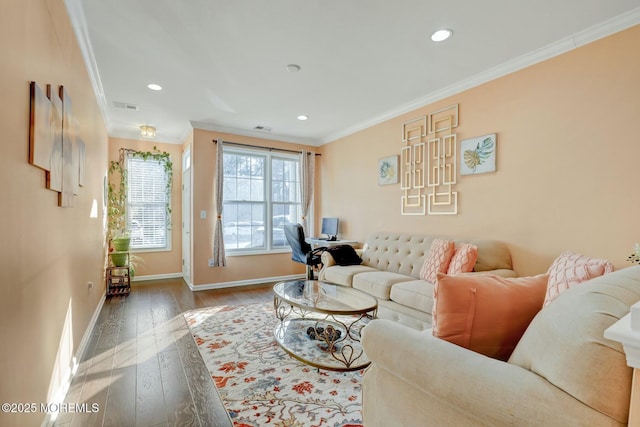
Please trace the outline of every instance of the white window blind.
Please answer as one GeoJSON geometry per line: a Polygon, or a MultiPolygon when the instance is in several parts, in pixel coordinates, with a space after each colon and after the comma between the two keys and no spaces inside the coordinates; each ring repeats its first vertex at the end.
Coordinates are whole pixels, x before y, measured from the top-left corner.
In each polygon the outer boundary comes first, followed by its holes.
{"type": "Polygon", "coordinates": [[[131,238],[131,248],[136,249],[164,249],[168,248],[167,194],[166,188],[167,182],[167,175],[163,163],[152,159],[145,160],[134,156],[127,156],[127,223],[131,238]]]}

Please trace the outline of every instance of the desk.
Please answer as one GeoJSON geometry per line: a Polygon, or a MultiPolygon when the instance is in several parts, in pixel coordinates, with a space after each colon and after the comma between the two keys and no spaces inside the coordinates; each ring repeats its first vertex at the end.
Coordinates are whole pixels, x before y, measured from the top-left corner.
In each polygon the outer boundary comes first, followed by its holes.
{"type": "Polygon", "coordinates": [[[346,240],[340,239],[332,241],[319,239],[311,237],[308,237],[304,240],[311,245],[316,247],[323,246],[327,247],[331,246],[344,245],[350,245],[352,246],[358,244],[358,242],[354,240],[346,240]]]}

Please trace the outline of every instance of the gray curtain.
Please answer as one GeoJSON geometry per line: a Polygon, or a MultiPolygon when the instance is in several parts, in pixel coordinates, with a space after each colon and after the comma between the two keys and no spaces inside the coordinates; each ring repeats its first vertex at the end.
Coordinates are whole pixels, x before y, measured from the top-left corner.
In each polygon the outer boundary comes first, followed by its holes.
{"type": "Polygon", "coordinates": [[[312,200],[313,200],[314,180],[315,170],[315,153],[307,151],[303,149],[300,155],[301,175],[301,197],[302,219],[301,223],[305,232],[305,236],[309,236],[309,212],[312,200]]]}
{"type": "Polygon", "coordinates": [[[216,146],[216,170],[215,193],[215,201],[217,216],[214,229],[213,250],[213,266],[226,266],[226,260],[224,244],[222,219],[223,207],[224,168],[223,167],[223,141],[218,138],[216,146]]]}

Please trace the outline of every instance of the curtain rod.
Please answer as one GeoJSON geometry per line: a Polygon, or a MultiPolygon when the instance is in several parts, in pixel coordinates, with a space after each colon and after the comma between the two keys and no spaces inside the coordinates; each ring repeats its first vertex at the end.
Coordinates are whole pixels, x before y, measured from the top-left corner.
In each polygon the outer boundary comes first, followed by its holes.
{"type": "MultiPolygon", "coordinates": [[[[271,147],[258,146],[256,145],[240,143],[228,141],[223,141],[223,144],[228,145],[236,146],[253,148],[265,150],[270,151],[276,151],[292,153],[301,154],[303,151],[299,151],[279,148],[271,147]]],[[[315,156],[321,156],[321,153],[315,153],[315,156]]],[[[216,144],[217,144],[217,140],[211,140],[216,144]]]]}

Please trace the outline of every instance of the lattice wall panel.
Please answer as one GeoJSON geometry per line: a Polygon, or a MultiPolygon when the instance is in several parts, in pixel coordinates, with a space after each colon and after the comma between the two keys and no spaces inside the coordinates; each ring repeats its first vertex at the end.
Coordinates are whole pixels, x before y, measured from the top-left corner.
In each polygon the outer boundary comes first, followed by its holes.
{"type": "Polygon", "coordinates": [[[424,215],[426,211],[425,166],[425,141],[427,134],[427,117],[424,116],[403,124],[402,133],[402,139],[403,145],[401,149],[401,189],[403,192],[401,199],[401,213],[404,215],[424,215]]]}
{"type": "Polygon", "coordinates": [[[452,130],[458,126],[458,106],[457,104],[429,114],[427,125],[428,129],[427,150],[427,186],[428,190],[427,203],[427,214],[434,215],[457,214],[458,193],[453,189],[457,181],[457,136],[452,130]]]}
{"type": "Polygon", "coordinates": [[[457,207],[458,195],[454,187],[457,181],[457,136],[452,130],[458,126],[459,111],[458,104],[456,104],[407,122],[402,125],[401,172],[401,189],[403,193],[401,199],[401,214],[406,215],[423,215],[427,213],[433,215],[457,214],[457,207]]]}

